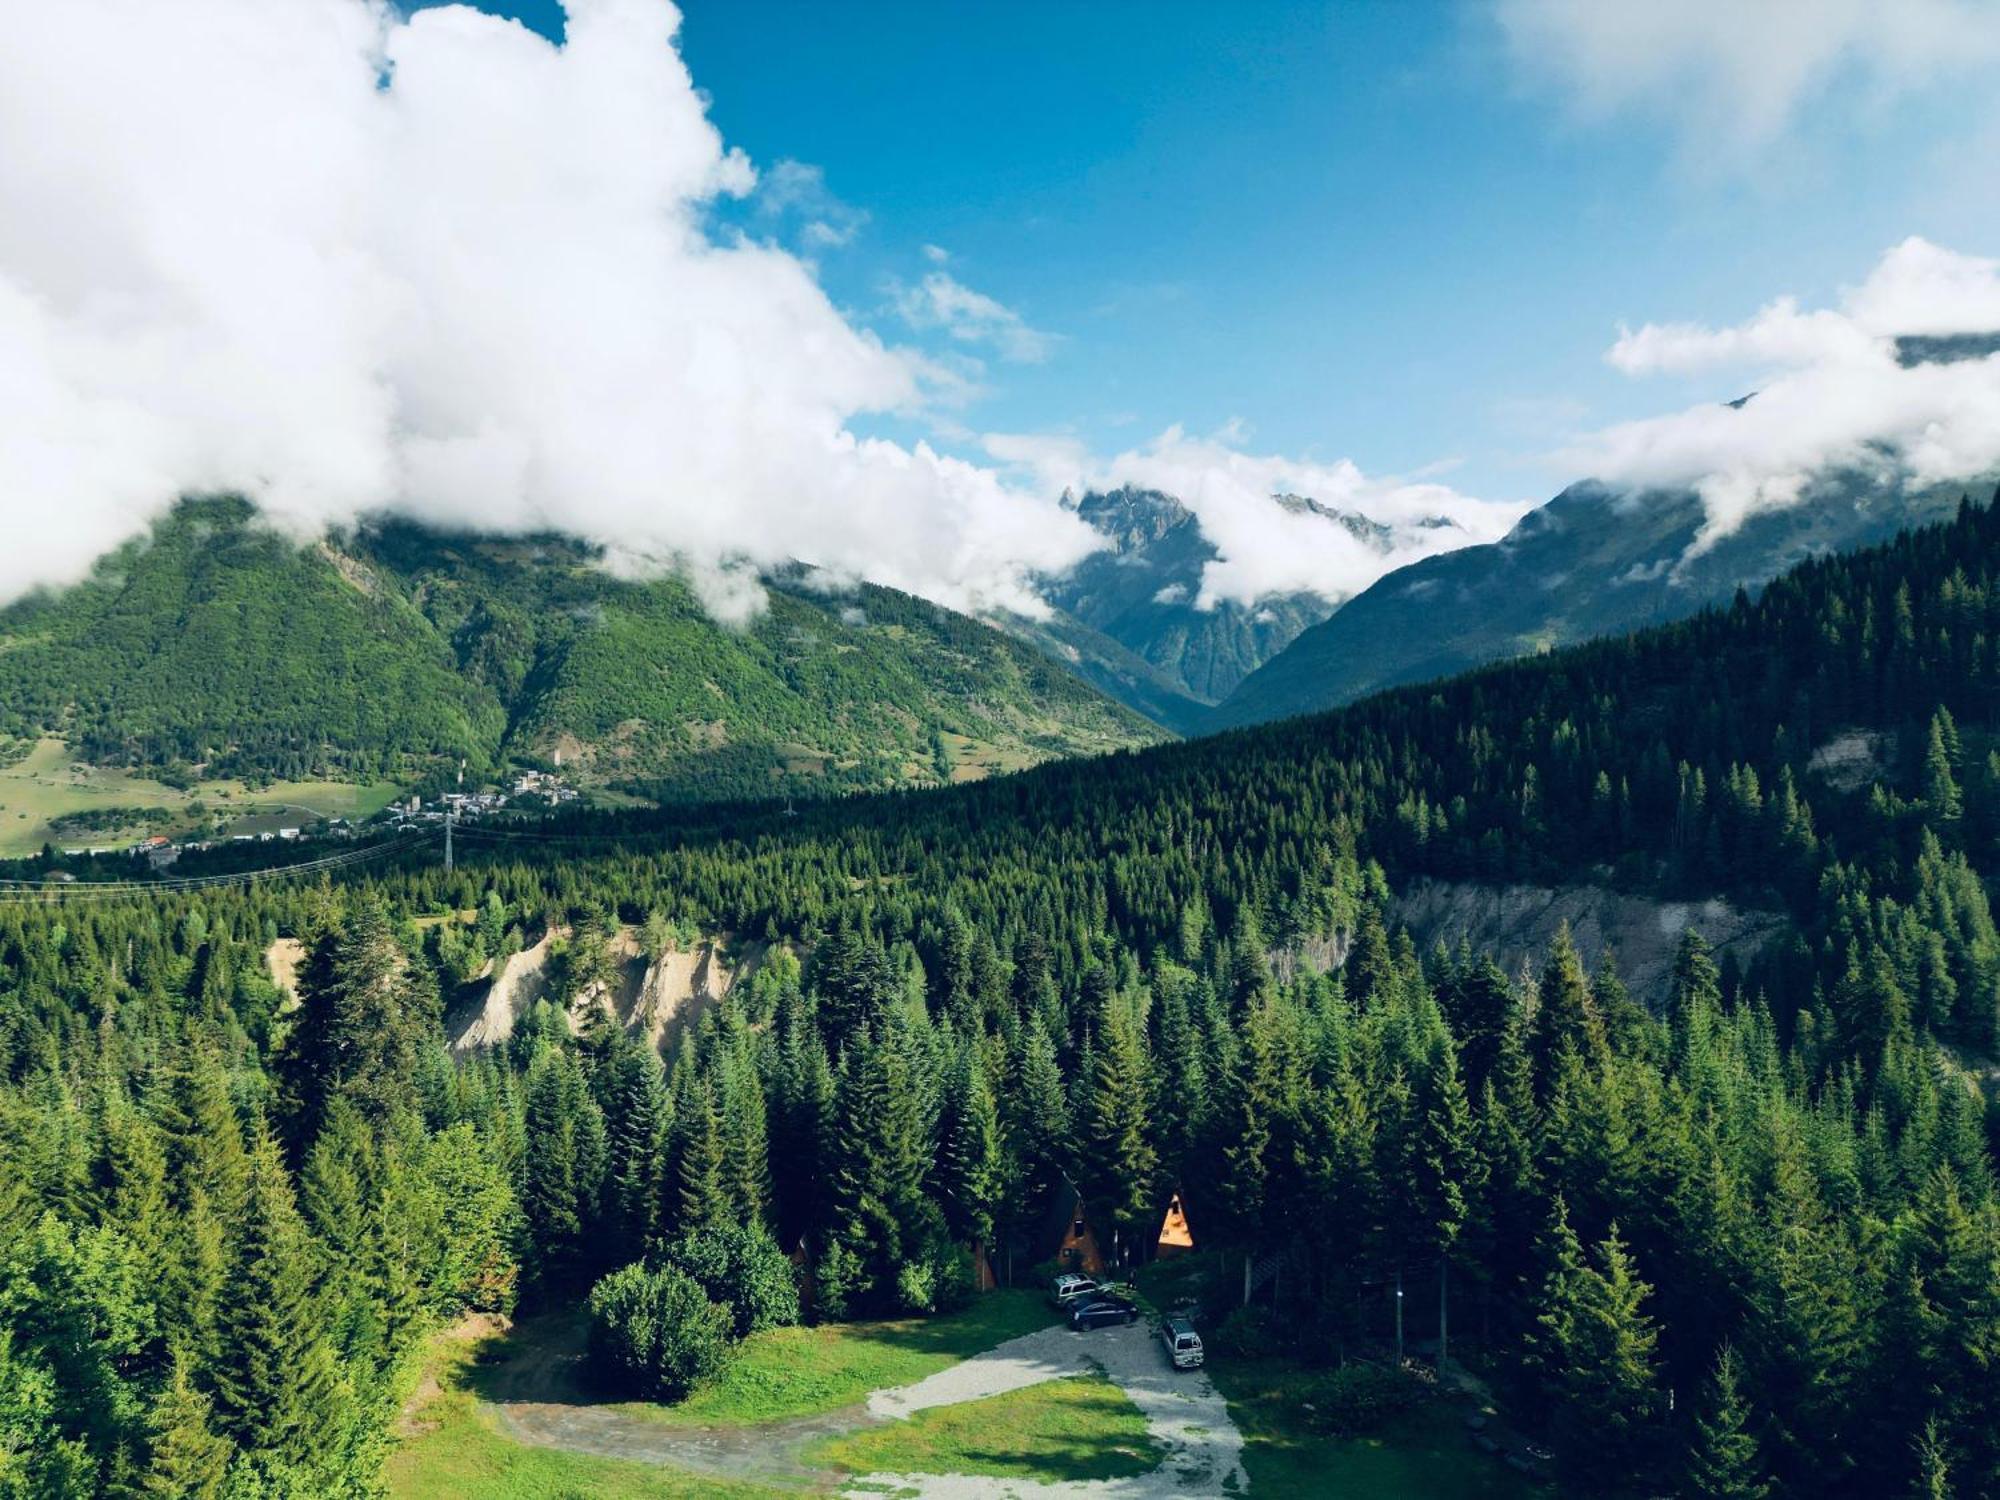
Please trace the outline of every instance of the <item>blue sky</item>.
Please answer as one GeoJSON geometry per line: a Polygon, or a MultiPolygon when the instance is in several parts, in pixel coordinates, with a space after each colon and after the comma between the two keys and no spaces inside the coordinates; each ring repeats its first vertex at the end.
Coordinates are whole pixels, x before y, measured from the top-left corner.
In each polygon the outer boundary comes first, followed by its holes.
{"type": "Polygon", "coordinates": [[[579,0],[514,21],[460,5],[407,16],[372,0],[198,0],[34,6],[0,59],[0,381],[35,442],[0,446],[0,495],[23,514],[66,516],[0,558],[0,598],[79,573],[187,490],[240,489],[300,534],[386,510],[490,530],[567,529],[638,567],[683,567],[725,618],[757,608],[756,569],[801,559],[970,610],[1043,608],[1041,586],[1103,541],[1057,499],[1066,487],[1142,483],[1178,495],[1217,550],[1196,604],[1308,590],[1335,600],[1429,551],[1493,538],[1567,481],[1589,475],[1632,494],[1697,491],[1715,536],[1758,508],[1798,504],[1820,474],[1897,464],[1922,484],[2000,475],[2000,357],[1915,370],[1897,360],[1898,335],[1999,331],[2000,0],[1461,0],[1453,4],[910,3],[886,0],[579,0]],[[1383,547],[1270,498],[1300,493],[1381,524],[1383,547]]]}
{"type": "MultiPolygon", "coordinates": [[[[1449,463],[1448,483],[1475,496],[1540,498],[1571,476],[1551,454],[1572,432],[1733,391],[1727,372],[1684,383],[1627,380],[1603,362],[1621,322],[1737,322],[1782,292],[1819,305],[1864,278],[1884,249],[1914,233],[1972,253],[1996,246],[1996,199],[1980,166],[1982,98],[1962,86],[1879,88],[1852,59],[1792,96],[1781,128],[1750,146],[1704,137],[1672,101],[1624,100],[1594,118],[1577,106],[1589,79],[1546,75],[1523,59],[1492,7],[1472,4],[965,4],[686,0],[681,49],[723,135],[764,169],[788,159],[819,168],[827,191],[862,215],[845,246],[803,246],[850,317],[898,340],[918,337],[894,312],[895,293],[933,270],[924,246],[947,250],[946,272],[1053,336],[1038,364],[987,357],[965,423],[981,431],[1071,433],[1100,453],[1129,447],[1174,422],[1202,434],[1240,422],[1247,447],[1406,475],[1449,463]]],[[[761,213],[753,202],[735,217],[790,244],[805,220],[761,213]]],[[[543,0],[494,6],[554,33],[561,17],[543,0]]]]}

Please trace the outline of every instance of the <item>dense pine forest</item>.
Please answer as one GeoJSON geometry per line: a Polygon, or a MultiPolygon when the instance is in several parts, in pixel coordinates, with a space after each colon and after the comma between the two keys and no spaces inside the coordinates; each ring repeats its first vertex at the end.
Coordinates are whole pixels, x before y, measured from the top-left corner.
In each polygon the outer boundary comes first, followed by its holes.
{"type": "Polygon", "coordinates": [[[972,1295],[973,1244],[1026,1278],[1045,1205],[1064,1178],[1078,1185],[1115,1258],[1136,1256],[1175,1187],[1224,1265],[1281,1265],[1214,1334],[1330,1363],[1390,1337],[1390,1288],[1408,1289],[1410,1335],[1440,1336],[1552,1450],[1564,1493],[1759,1496],[2000,1495],[2000,1210],[1987,1082],[2000,1049],[2000,944],[1988,893],[2000,869],[2000,510],[1964,505],[1954,521],[1813,564],[1693,621],[1390,693],[1330,715],[934,792],[552,824],[482,841],[449,875],[426,856],[333,883],[124,898],[0,896],[0,1495],[368,1496],[425,1333],[465,1313],[590,1303],[600,1363],[634,1393],[670,1398],[715,1368],[745,1331],[801,1316],[795,1251],[821,1318],[938,1310],[972,1295]],[[1657,1014],[1560,937],[1531,972],[1416,944],[1387,918],[1390,890],[1419,875],[1612,884],[1641,895],[1719,894],[1788,913],[1790,937],[1726,969],[1690,934],[1657,1014]],[[664,1058],[598,1005],[621,927],[656,953],[694,932],[757,945],[763,961],[664,1058]],[[441,1018],[490,961],[557,931],[551,990],[497,1047],[452,1058],[441,1018]],[[265,959],[279,937],[302,945],[297,1007],[286,1004],[265,959]]]}

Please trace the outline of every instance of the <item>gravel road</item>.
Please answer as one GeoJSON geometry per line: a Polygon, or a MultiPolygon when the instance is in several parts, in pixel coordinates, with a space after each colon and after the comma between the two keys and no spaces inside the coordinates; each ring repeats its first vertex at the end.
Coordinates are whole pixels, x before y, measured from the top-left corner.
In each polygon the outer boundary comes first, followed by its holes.
{"type": "Polygon", "coordinates": [[[852,1482],[846,1493],[856,1496],[891,1493],[931,1500],[1152,1500],[1241,1494],[1248,1488],[1241,1466],[1243,1438],[1206,1373],[1171,1370],[1151,1329],[1144,1323],[1081,1334],[1055,1327],[1015,1339],[907,1387],[875,1392],[868,1400],[869,1414],[895,1420],[927,1408],[976,1400],[1098,1368],[1130,1398],[1146,1418],[1149,1432],[1166,1453],[1162,1466],[1145,1475],[1115,1480],[1049,1482],[964,1475],[870,1474],[852,1482]]]}

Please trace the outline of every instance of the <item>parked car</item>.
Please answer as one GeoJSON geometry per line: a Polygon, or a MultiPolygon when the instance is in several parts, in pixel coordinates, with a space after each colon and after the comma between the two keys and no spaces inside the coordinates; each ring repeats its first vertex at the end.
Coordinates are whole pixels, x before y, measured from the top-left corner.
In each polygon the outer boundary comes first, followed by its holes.
{"type": "Polygon", "coordinates": [[[1069,1315],[1070,1324],[1076,1331],[1087,1331],[1104,1326],[1127,1325],[1137,1321],[1140,1314],[1137,1306],[1121,1297],[1102,1296],[1073,1303],[1069,1315]]]}
{"type": "Polygon", "coordinates": [[[1199,1335],[1185,1318],[1169,1317],[1161,1323],[1160,1336],[1170,1363],[1176,1370],[1189,1370],[1199,1368],[1204,1364],[1205,1352],[1199,1335]]]}
{"type": "Polygon", "coordinates": [[[1064,1273],[1056,1276],[1050,1285],[1050,1301],[1059,1309],[1066,1311],[1080,1299],[1085,1299],[1095,1296],[1100,1290],[1100,1284],[1095,1278],[1079,1273],[1064,1273]]]}

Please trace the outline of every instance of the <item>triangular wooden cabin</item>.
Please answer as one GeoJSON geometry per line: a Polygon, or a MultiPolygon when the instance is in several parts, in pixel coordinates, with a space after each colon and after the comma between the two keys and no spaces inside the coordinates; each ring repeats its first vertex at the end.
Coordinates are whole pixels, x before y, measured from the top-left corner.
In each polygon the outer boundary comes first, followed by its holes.
{"type": "Polygon", "coordinates": [[[1043,1217],[1036,1249],[1040,1259],[1053,1261],[1060,1271],[1077,1271],[1095,1276],[1103,1273],[1105,1262],[1097,1238],[1090,1224],[1083,1196],[1073,1183],[1064,1178],[1056,1186],[1043,1217]]]}
{"type": "Polygon", "coordinates": [[[1160,1218],[1160,1226],[1153,1252],[1154,1258],[1163,1259],[1192,1252],[1195,1246],[1188,1219],[1182,1192],[1178,1188],[1171,1193],[1160,1218]]]}

